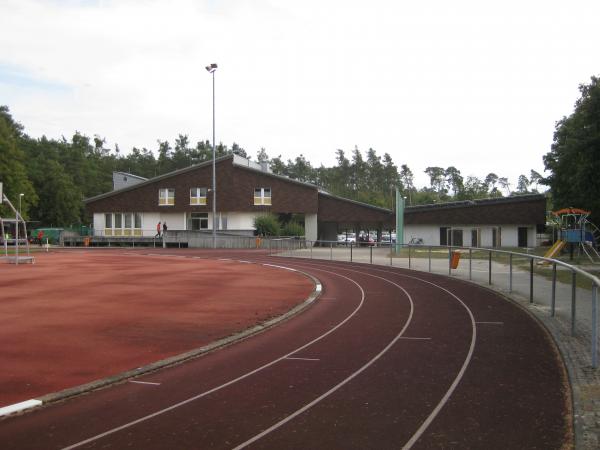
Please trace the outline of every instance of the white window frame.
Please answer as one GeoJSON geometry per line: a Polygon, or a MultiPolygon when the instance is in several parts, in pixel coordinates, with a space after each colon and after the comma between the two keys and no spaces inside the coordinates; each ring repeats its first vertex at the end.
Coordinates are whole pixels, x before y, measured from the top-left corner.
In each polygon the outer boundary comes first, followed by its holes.
{"type": "Polygon", "coordinates": [[[119,237],[124,236],[143,236],[142,223],[142,213],[132,212],[118,212],[114,213],[104,213],[104,236],[115,236],[119,237]]]}
{"type": "Polygon", "coordinates": [[[159,206],[174,206],[175,204],[175,189],[173,188],[162,188],[160,189],[159,190],[159,198],[158,202],[159,206]]]}
{"type": "Polygon", "coordinates": [[[190,205],[198,206],[196,205],[205,206],[207,203],[207,188],[203,187],[196,187],[190,189],[190,205]]]}
{"type": "Polygon", "coordinates": [[[262,187],[254,189],[254,206],[268,206],[272,205],[272,192],[270,187],[262,187]]]}
{"type": "Polygon", "coordinates": [[[199,226],[198,230],[208,230],[209,228],[209,222],[208,213],[200,212],[191,212],[189,218],[189,225],[188,223],[189,230],[194,230],[192,224],[194,220],[199,220],[200,228],[199,226]],[[203,221],[206,225],[206,227],[202,227],[202,226],[203,221]]]}

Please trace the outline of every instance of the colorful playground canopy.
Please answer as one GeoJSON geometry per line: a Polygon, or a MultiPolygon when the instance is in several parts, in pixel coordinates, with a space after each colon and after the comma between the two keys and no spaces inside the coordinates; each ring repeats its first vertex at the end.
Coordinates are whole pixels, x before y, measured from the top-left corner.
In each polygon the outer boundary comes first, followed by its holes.
{"type": "Polygon", "coordinates": [[[577,214],[588,215],[592,212],[577,208],[570,207],[568,208],[564,208],[557,211],[553,211],[552,214],[556,216],[558,216],[566,214],[577,214]]]}

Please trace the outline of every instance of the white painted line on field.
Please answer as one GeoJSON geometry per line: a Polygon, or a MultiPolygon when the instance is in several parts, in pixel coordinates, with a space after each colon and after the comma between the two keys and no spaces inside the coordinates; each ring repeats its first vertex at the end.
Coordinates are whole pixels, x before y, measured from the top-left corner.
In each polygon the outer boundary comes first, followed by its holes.
{"type": "Polygon", "coordinates": [[[250,261],[242,260],[238,260],[239,263],[252,264],[252,262],[250,261]]]}
{"type": "Polygon", "coordinates": [[[295,360],[310,361],[320,361],[320,359],[312,358],[293,357],[292,357],[289,357],[285,359],[291,360],[295,360]]]}
{"type": "Polygon", "coordinates": [[[283,266],[276,265],[264,263],[261,265],[270,267],[283,269],[296,272],[297,270],[292,268],[283,266]]]}
{"type": "Polygon", "coordinates": [[[399,339],[412,340],[431,340],[431,338],[429,337],[402,337],[399,339]]]}
{"type": "Polygon", "coordinates": [[[220,258],[217,260],[222,261],[232,261],[232,259],[228,258],[220,258]]]}
{"type": "Polygon", "coordinates": [[[128,381],[131,383],[139,384],[152,385],[161,385],[161,383],[151,382],[147,382],[132,380],[128,381]]]}
{"type": "Polygon", "coordinates": [[[1,408],[0,409],[0,416],[2,416],[34,407],[42,405],[43,401],[32,399],[24,401],[1,408]]]}
{"type": "Polygon", "coordinates": [[[481,324],[498,325],[504,325],[504,322],[474,322],[477,324],[481,324]]]}

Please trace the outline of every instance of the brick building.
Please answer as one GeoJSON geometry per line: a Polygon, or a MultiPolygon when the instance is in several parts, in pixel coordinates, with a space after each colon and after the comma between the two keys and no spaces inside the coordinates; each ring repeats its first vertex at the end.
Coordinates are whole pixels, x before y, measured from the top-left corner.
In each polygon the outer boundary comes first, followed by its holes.
{"type": "MultiPolygon", "coordinates": [[[[253,222],[256,216],[269,212],[276,214],[296,214],[304,219],[306,240],[335,240],[341,230],[390,230],[396,228],[394,211],[338,197],[319,190],[317,186],[273,174],[267,167],[236,155],[229,155],[216,160],[217,230],[221,233],[240,235],[252,235],[254,231],[253,222]]],[[[94,233],[98,236],[123,237],[152,237],[156,232],[156,224],[167,222],[169,230],[204,231],[212,230],[212,160],[146,180],[136,180],[135,184],[118,186],[116,190],[85,200],[86,208],[93,216],[94,233]]],[[[545,197],[541,195],[507,198],[411,207],[406,208],[404,243],[418,237],[429,245],[452,245],[515,246],[519,243],[534,245],[536,228],[545,223],[545,197]]]]}

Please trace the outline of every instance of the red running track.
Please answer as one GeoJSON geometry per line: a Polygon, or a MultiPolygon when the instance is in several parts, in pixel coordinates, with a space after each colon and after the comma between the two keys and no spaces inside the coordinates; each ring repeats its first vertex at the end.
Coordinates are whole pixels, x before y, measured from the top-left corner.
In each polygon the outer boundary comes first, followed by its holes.
{"type": "MultiPolygon", "coordinates": [[[[256,256],[256,262],[268,261],[304,271],[322,280],[324,294],[304,313],[265,333],[181,365],[136,379],[150,385],[128,382],[0,422],[0,440],[5,448],[135,448],[154,449],[177,448],[378,448],[567,448],[573,445],[569,390],[562,364],[546,331],[520,307],[488,290],[461,281],[419,272],[356,264],[274,258],[256,256]]],[[[180,254],[193,256],[193,250],[180,254]]]]}

